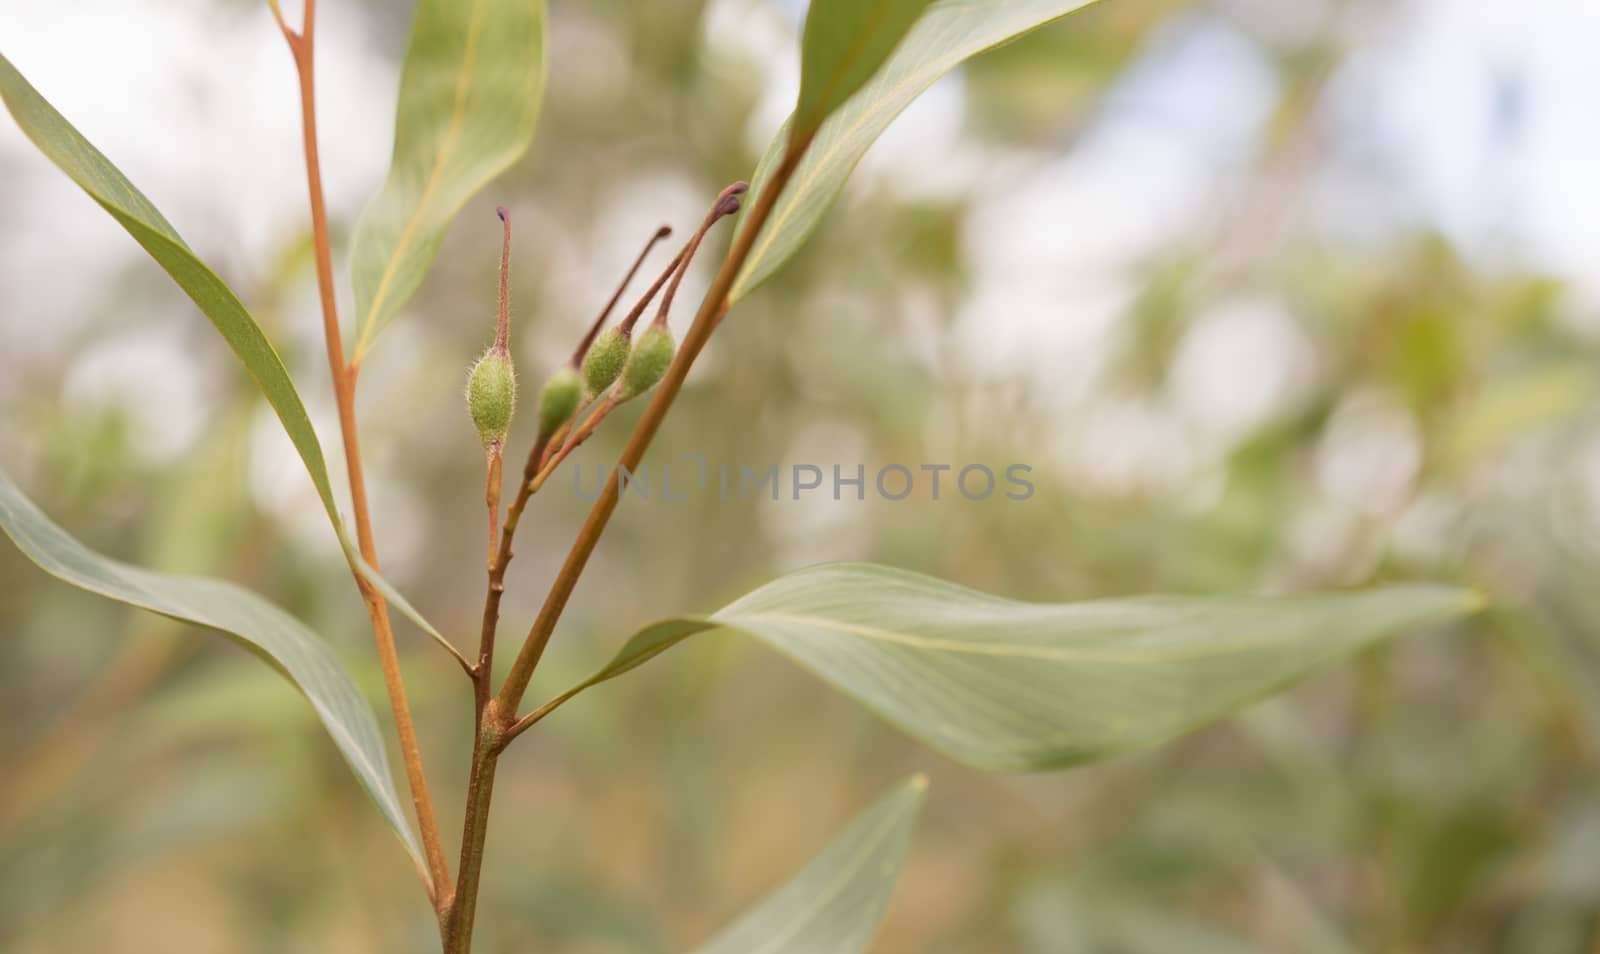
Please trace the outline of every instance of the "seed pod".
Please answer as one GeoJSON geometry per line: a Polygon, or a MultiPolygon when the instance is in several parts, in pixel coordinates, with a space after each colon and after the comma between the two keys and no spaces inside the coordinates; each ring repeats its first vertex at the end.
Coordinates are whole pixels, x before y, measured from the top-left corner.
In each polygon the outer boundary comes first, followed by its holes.
{"type": "Polygon", "coordinates": [[[486,448],[504,442],[514,411],[516,399],[516,381],[514,369],[509,353],[497,348],[490,348],[476,363],[468,376],[467,397],[470,414],[486,448]]]}
{"type": "Polygon", "coordinates": [[[632,351],[623,374],[623,381],[618,398],[619,404],[647,391],[658,383],[665,374],[675,355],[676,343],[672,333],[664,326],[652,325],[642,336],[632,351]]]}
{"type": "Polygon", "coordinates": [[[585,355],[581,365],[586,399],[592,399],[612,385],[621,374],[629,358],[629,340],[615,328],[608,328],[596,338],[585,355]]]}
{"type": "Polygon", "coordinates": [[[546,382],[541,392],[539,408],[539,419],[540,437],[545,438],[551,435],[570,419],[575,412],[580,402],[582,387],[580,376],[576,370],[568,366],[556,371],[546,382]]]}

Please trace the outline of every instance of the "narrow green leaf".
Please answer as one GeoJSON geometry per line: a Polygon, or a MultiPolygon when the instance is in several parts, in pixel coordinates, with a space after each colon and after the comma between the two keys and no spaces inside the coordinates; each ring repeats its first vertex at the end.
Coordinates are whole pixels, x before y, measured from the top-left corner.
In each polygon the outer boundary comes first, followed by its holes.
{"type": "Polygon", "coordinates": [[[194,301],[222,335],[265,396],[306,465],[331,520],[339,523],[322,448],[283,361],[242,303],[226,284],[191,251],[179,234],[145,196],[35,90],[4,56],[0,56],[0,95],[21,129],[42,153],[116,219],[194,301]]]}
{"type": "Polygon", "coordinates": [[[424,633],[458,659],[462,659],[461,654],[447,638],[441,633],[391,584],[366,562],[357,549],[341,534],[341,540],[348,562],[371,583],[378,593],[424,633]]]}
{"type": "Polygon", "coordinates": [[[926,779],[919,775],[904,783],[863,814],[796,875],[695,954],[856,954],[865,950],[879,928],[890,901],[926,791],[926,779]]]}
{"type": "Polygon", "coordinates": [[[1159,743],[1210,723],[1392,635],[1458,618],[1480,607],[1478,594],[1449,586],[1411,585],[1346,593],[1284,597],[1149,597],[1051,605],[1014,602],[906,571],[865,564],[832,564],[801,570],[759,588],[709,617],[668,619],[642,630],[596,675],[558,698],[566,698],[630,670],[697,633],[723,628],[753,636],[795,660],[906,732],[959,761],[991,771],[1031,771],[1059,768],[1159,743]]]}
{"type": "Polygon", "coordinates": [[[0,471],[0,527],[26,556],[48,573],[82,589],[177,620],[203,626],[230,637],[282,672],[308,699],[352,770],[420,867],[421,854],[394,787],[375,716],[326,644],[297,620],[259,596],[225,581],[152,572],[115,561],[89,550],[46,517],[4,473],[0,471]]]}
{"type": "Polygon", "coordinates": [[[352,353],[358,362],[377,336],[416,292],[435,256],[451,222],[469,198],[524,155],[532,141],[544,84],[545,0],[418,0],[399,91],[394,148],[388,180],[362,217],[355,236],[352,267],[357,313],[357,339],[352,353]]]}
{"type": "Polygon", "coordinates": [[[276,413],[303,462],[351,565],[377,587],[399,610],[433,638],[443,642],[443,637],[359,556],[339,517],[321,444],[284,363],[255,320],[231,289],[191,250],[169,222],[133,184],[38,93],[4,56],[0,56],[0,98],[36,147],[121,224],[191,298],[222,335],[276,413]]]}
{"type": "Polygon", "coordinates": [[[847,100],[876,72],[926,9],[931,0],[812,0],[807,15],[802,41],[801,86],[792,126],[798,136],[813,131],[825,118],[847,100]]]}
{"type": "MultiPolygon", "coordinates": [[[[730,294],[730,301],[739,301],[766,280],[803,245],[842,190],[847,179],[869,147],[917,96],[966,59],[1079,9],[1094,0],[937,0],[915,24],[879,71],[869,76],[856,94],[824,120],[784,193],[780,196],[730,294]]],[[[755,171],[746,207],[753,207],[789,143],[789,129],[805,130],[805,112],[799,111],[775,138],[755,171]]],[[[811,43],[809,18],[806,44],[811,43]]],[[[848,6],[848,0],[828,6],[848,6]]]]}

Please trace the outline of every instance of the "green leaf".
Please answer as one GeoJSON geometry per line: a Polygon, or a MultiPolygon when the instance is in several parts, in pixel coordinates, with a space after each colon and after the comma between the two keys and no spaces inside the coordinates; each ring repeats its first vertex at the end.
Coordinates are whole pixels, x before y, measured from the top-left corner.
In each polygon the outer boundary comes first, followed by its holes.
{"type": "Polygon", "coordinates": [[[388,179],[361,219],[355,234],[352,265],[357,314],[357,336],[352,359],[359,361],[382,330],[415,293],[437,253],[449,225],[468,199],[524,155],[532,141],[544,84],[545,0],[419,0],[401,79],[392,159],[388,179]]]}
{"type": "Polygon", "coordinates": [[[324,505],[336,526],[339,522],[322,448],[282,359],[237,296],[191,249],[146,197],[35,90],[4,56],[0,56],[0,95],[21,129],[42,153],[116,219],[194,301],[222,335],[265,396],[306,465],[324,505]]]}
{"type": "Polygon", "coordinates": [[[326,644],[297,620],[259,596],[225,581],[156,573],[115,561],[89,550],[46,517],[4,473],[0,471],[0,527],[26,556],[48,573],[85,590],[178,620],[209,628],[235,640],[283,673],[309,700],[350,767],[420,867],[421,854],[394,787],[375,716],[326,644]]]}
{"type": "Polygon", "coordinates": [[[857,819],[798,874],[694,954],[858,954],[866,949],[884,918],[913,830],[928,784],[920,774],[896,789],[857,819]]]}
{"type": "Polygon", "coordinates": [[[303,462],[350,563],[406,616],[437,641],[449,644],[399,593],[360,557],[339,517],[321,444],[284,363],[255,320],[231,289],[191,250],[169,222],[137,188],[38,93],[4,56],[0,56],[0,98],[36,147],[121,224],[191,298],[222,335],[276,413],[303,462]]]}
{"type": "MultiPolygon", "coordinates": [[[[739,301],[765,281],[803,245],[842,190],[847,179],[869,147],[917,96],[966,59],[1079,9],[1094,0],[937,0],[913,27],[879,71],[864,82],[857,93],[824,120],[783,194],[779,197],[730,294],[730,301],[739,301]]],[[[784,131],[780,131],[757,167],[745,207],[751,209],[789,145],[788,129],[804,130],[805,113],[798,111],[784,131]]],[[[808,18],[806,43],[809,51],[811,22],[808,18]]]]}
{"type": "Polygon", "coordinates": [[[850,98],[877,71],[928,6],[931,0],[813,0],[808,10],[802,41],[801,87],[792,127],[798,137],[810,133],[831,113],[850,98]]]}
{"type": "Polygon", "coordinates": [[[708,617],[668,619],[638,632],[604,668],[558,700],[628,671],[694,634],[721,628],[750,635],[780,651],[908,733],[959,761],[994,772],[1057,769],[1160,743],[1212,722],[1394,634],[1460,617],[1480,607],[1478,594],[1451,586],[1411,585],[1347,593],[1283,597],[1148,597],[1053,605],[1014,602],[906,571],[866,564],[833,564],[804,569],[767,584],[708,617]]]}

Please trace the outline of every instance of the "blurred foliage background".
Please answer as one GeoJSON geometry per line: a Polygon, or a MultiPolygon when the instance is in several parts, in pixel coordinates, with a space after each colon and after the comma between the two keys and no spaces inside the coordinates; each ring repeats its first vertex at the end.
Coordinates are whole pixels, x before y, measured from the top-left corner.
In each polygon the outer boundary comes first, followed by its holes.
{"type": "MultiPolygon", "coordinates": [[[[1279,591],[1414,578],[1468,582],[1497,607],[1458,630],[1409,638],[1175,746],[1053,776],[985,777],[928,754],[773,655],[727,638],[687,647],[570,705],[515,748],[501,768],[479,934],[484,952],[666,952],[688,949],[801,864],[875,795],[915,769],[931,774],[933,790],[879,952],[1495,952],[1578,954],[1600,951],[1600,596],[1600,419],[1593,165],[1593,10],[1561,0],[1516,5],[1420,0],[1107,0],[974,62],[930,92],[875,149],[811,245],[721,329],[650,454],[685,480],[690,452],[733,465],[1029,464],[1032,499],[856,499],[628,501],[613,524],[559,631],[533,693],[563,689],[654,616],[707,610],[786,569],[821,560],[870,558],[1022,599],[1065,600],[1138,592],[1279,591]]],[[[275,674],[223,642],[52,583],[8,546],[0,554],[0,949],[20,952],[429,951],[434,929],[409,867],[301,701],[275,674]]],[[[363,368],[364,438],[387,574],[463,646],[473,640],[482,591],[481,453],[459,398],[463,373],[491,336],[499,202],[515,211],[513,346],[525,382],[558,363],[655,224],[688,228],[721,185],[748,174],[794,93],[799,3],[752,0],[553,1],[548,94],[534,154],[465,210],[420,295],[363,368]]],[[[214,332],[118,229],[0,123],[0,461],[53,517],[100,550],[163,569],[222,575],[261,591],[313,624],[382,700],[366,619],[299,464],[214,332]]],[[[0,13],[7,55],[153,198],[253,307],[295,372],[327,443],[335,433],[314,299],[291,68],[262,3],[174,0],[159,4],[17,5],[0,13]]],[[[406,5],[325,1],[319,51],[330,198],[341,247],[385,169],[406,5]]],[[[442,819],[453,840],[466,768],[471,698],[453,663],[408,630],[406,669],[442,819]]],[[[530,509],[506,601],[506,640],[526,627],[588,504],[558,478],[530,509]]],[[[576,457],[591,488],[639,411],[630,407],[576,457]]],[[[681,296],[696,302],[714,253],[681,296]]]]}

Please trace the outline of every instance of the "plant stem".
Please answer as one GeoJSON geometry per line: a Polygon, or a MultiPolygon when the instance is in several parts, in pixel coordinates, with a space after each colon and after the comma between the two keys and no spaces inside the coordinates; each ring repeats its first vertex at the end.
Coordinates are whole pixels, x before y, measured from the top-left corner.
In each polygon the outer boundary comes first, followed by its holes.
{"type": "Polygon", "coordinates": [[[604,420],[618,405],[609,393],[587,416],[581,425],[569,433],[559,449],[550,455],[550,459],[543,464],[538,474],[531,483],[530,488],[532,492],[537,492],[566,458],[591,436],[604,420]]]}
{"type": "Polygon", "coordinates": [[[498,522],[502,477],[502,454],[500,446],[497,442],[487,453],[487,469],[485,495],[485,500],[488,516],[487,553],[486,564],[488,570],[492,575],[497,559],[498,522]]]}
{"type": "Polygon", "coordinates": [[[486,841],[488,814],[498,754],[504,744],[498,738],[509,719],[491,704],[493,651],[505,576],[513,555],[512,544],[522,515],[533,491],[532,485],[539,460],[543,457],[548,440],[540,439],[530,451],[516,497],[510,505],[500,533],[498,550],[491,561],[483,615],[478,664],[470,670],[474,685],[475,729],[473,754],[469,771],[467,804],[463,825],[462,852],[458,870],[464,880],[472,885],[471,891],[457,891],[440,910],[440,926],[446,954],[469,954],[476,907],[476,888],[486,841]]]}
{"type": "MultiPolygon", "coordinates": [[[[492,635],[473,672],[475,721],[473,747],[469,770],[458,875],[468,890],[456,889],[439,911],[439,925],[445,954],[469,954],[477,901],[477,890],[486,843],[489,808],[505,722],[491,696],[492,635]]],[[[494,605],[498,606],[500,588],[491,587],[494,605]]]]}
{"type": "MultiPolygon", "coordinates": [[[[469,954],[497,759],[510,740],[559,703],[549,705],[512,731],[517,708],[557,621],[618,501],[619,471],[615,467],[607,484],[580,531],[499,695],[480,704],[457,886],[450,905],[445,930],[445,954],[469,954]]],[[[630,438],[617,467],[635,469],[677,395],[692,364],[730,304],[726,299],[763,225],[812,139],[793,141],[724,260],[679,351],[630,438]]],[[[514,529],[545,448],[536,446],[530,456],[523,483],[502,533],[502,559],[498,562],[502,577],[514,529]]],[[[499,606],[493,573],[485,611],[485,635],[492,641],[493,616],[499,606]]],[[[480,699],[490,677],[486,666],[479,675],[480,699]]]]}
{"type": "MultiPolygon", "coordinates": [[[[356,366],[346,364],[336,306],[327,220],[320,169],[315,108],[314,51],[316,0],[306,0],[302,29],[296,32],[287,25],[275,0],[271,8],[292,54],[299,82],[306,167],[316,265],[327,352],[336,398],[359,549],[366,562],[377,570],[378,563],[360,453],[355,406],[356,366]]],[[[386,602],[353,566],[351,570],[370,616],[425,854],[427,891],[437,911],[442,909],[453,892],[399,663],[386,602]]]]}
{"type": "MultiPolygon", "coordinates": [[[[469,954],[475,919],[478,886],[485,847],[494,779],[508,721],[491,698],[481,707],[476,729],[468,786],[461,855],[459,865],[460,885],[441,921],[445,954],[469,954]]],[[[486,671],[479,681],[486,688],[490,675],[486,671]]],[[[487,697],[487,688],[481,696],[487,697]]]]}
{"type": "Polygon", "coordinates": [[[675,357],[649,403],[572,546],[496,700],[507,712],[516,712],[549,639],[582,572],[619,501],[619,475],[622,467],[634,472],[680,390],[693,363],[728,308],[728,296],[760,230],[811,142],[811,135],[791,142],[783,158],[753,206],[711,285],[675,357]]]}

